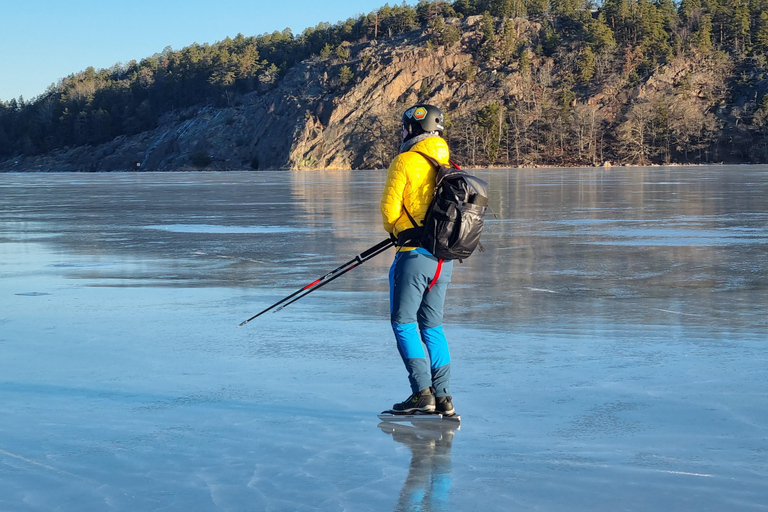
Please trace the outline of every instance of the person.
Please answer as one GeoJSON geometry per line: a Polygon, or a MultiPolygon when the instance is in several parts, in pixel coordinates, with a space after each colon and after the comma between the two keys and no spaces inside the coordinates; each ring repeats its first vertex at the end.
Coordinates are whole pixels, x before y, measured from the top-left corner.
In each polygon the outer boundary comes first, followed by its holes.
{"type": "Polygon", "coordinates": [[[442,326],[444,300],[451,277],[453,262],[440,260],[418,244],[418,226],[422,224],[433,196],[437,168],[422,153],[428,155],[441,164],[448,164],[450,155],[448,144],[442,137],[444,130],[444,115],[437,106],[417,103],[402,114],[402,144],[399,153],[390,164],[380,204],[384,229],[396,240],[397,251],[389,273],[390,289],[390,316],[398,350],[407,370],[412,393],[408,399],[393,406],[394,411],[405,413],[422,412],[438,412],[448,416],[455,413],[450,390],[450,356],[447,342],[442,326]]]}

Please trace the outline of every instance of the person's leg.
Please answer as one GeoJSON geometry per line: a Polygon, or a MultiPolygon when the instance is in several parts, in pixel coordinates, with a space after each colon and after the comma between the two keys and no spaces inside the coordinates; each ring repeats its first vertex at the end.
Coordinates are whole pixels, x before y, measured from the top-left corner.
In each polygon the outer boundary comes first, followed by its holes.
{"type": "MultiPolygon", "coordinates": [[[[432,385],[437,397],[451,396],[450,383],[450,354],[447,341],[442,328],[443,311],[446,292],[451,279],[453,262],[444,260],[438,279],[424,297],[417,314],[417,321],[419,326],[421,337],[428,351],[431,365],[431,370],[432,385]]],[[[434,273],[430,280],[434,277],[434,273]]]]}
{"type": "Polygon", "coordinates": [[[391,321],[399,352],[407,370],[412,392],[416,393],[432,386],[431,370],[424,351],[417,321],[417,317],[424,293],[437,265],[415,251],[405,251],[397,254],[390,270],[390,293],[391,321]]]}

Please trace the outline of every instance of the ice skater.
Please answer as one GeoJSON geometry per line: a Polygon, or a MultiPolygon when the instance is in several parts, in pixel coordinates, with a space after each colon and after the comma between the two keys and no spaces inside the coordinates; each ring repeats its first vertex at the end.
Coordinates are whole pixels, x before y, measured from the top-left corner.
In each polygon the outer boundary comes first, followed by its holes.
{"type": "Polygon", "coordinates": [[[385,230],[397,239],[397,252],[389,273],[391,321],[399,352],[407,370],[412,394],[408,399],[393,406],[393,411],[402,413],[435,412],[448,416],[455,414],[450,387],[450,355],[447,341],[442,328],[443,310],[446,291],[451,279],[453,260],[439,260],[418,243],[418,225],[422,224],[433,196],[437,168],[422,153],[428,155],[441,164],[448,165],[450,153],[447,142],[442,138],[444,130],[444,116],[440,109],[433,105],[419,104],[406,110],[402,116],[402,144],[399,152],[390,165],[380,204],[385,230]]]}

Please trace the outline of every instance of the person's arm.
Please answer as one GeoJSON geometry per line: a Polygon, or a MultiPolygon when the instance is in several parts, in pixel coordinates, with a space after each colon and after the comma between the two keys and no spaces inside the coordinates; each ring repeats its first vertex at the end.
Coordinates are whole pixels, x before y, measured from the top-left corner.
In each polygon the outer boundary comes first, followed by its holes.
{"type": "Polygon", "coordinates": [[[380,204],[384,229],[389,233],[395,234],[395,226],[397,221],[403,214],[403,198],[407,180],[404,158],[398,155],[392,162],[389,168],[387,178],[384,187],[380,204]]]}

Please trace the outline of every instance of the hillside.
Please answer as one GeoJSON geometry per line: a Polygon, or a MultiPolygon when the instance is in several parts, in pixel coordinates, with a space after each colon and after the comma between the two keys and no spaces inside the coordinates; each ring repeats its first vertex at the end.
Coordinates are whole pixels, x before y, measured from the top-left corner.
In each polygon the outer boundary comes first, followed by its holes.
{"type": "Polygon", "coordinates": [[[212,169],[361,169],[385,167],[396,152],[399,115],[408,105],[421,101],[442,106],[449,120],[447,136],[458,160],[469,166],[599,165],[606,161],[618,164],[737,162],[768,162],[768,68],[762,44],[768,49],[768,14],[763,42],[759,15],[747,16],[749,32],[715,31],[708,7],[641,1],[606,2],[599,11],[576,8],[553,10],[551,1],[546,15],[510,16],[510,11],[474,15],[462,2],[422,2],[416,8],[400,7],[372,19],[370,15],[300,35],[276,34],[250,40],[242,37],[198,50],[203,57],[188,62],[206,62],[205,81],[190,72],[182,81],[179,70],[191,49],[157,56],[125,69],[96,72],[92,69],[63,81],[59,88],[25,106],[6,102],[0,112],[0,170],[86,171],[212,169]],[[312,45],[307,42],[318,33],[325,35],[312,45]]]}

